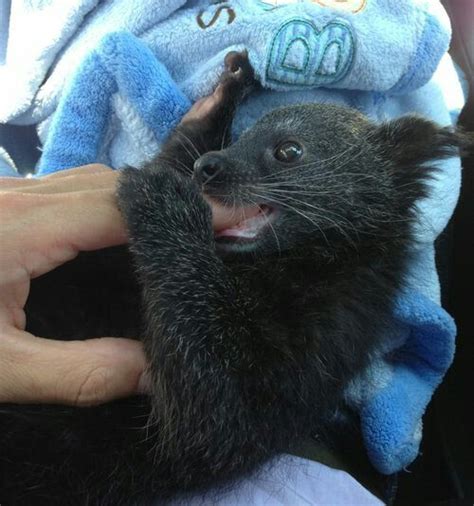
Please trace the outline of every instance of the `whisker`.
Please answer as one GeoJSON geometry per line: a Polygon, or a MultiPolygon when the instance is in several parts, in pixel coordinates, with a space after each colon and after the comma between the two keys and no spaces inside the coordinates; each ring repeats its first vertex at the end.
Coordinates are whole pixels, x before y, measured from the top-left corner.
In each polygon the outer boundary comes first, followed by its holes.
{"type": "MultiPolygon", "coordinates": [[[[268,198],[265,200],[269,200],[269,201],[281,206],[285,207],[298,214],[309,221],[315,226],[317,227],[325,239],[325,240],[329,247],[330,245],[326,235],[318,223],[317,223],[304,213],[303,212],[288,204],[274,199],[268,198]]],[[[264,196],[254,193],[255,197],[264,199],[266,198],[264,196]]]]}
{"type": "Polygon", "coordinates": [[[298,190],[289,190],[282,188],[267,188],[259,185],[255,185],[251,187],[270,194],[276,195],[283,194],[281,195],[290,194],[295,194],[305,196],[309,196],[314,197],[326,195],[331,195],[334,193],[328,190],[326,191],[320,191],[298,190]]]}
{"type": "MultiPolygon", "coordinates": [[[[164,161],[169,163],[170,165],[177,164],[186,172],[190,174],[193,172],[193,169],[186,165],[186,164],[179,160],[166,157],[159,155],[158,160],[159,161],[163,160],[164,161]]],[[[177,171],[176,167],[172,167],[175,168],[177,171]]]]}
{"type": "Polygon", "coordinates": [[[259,178],[259,183],[265,186],[280,186],[283,184],[287,184],[292,186],[302,186],[301,183],[309,181],[312,182],[317,182],[331,180],[339,181],[342,180],[347,185],[347,176],[358,177],[360,182],[365,179],[379,181],[380,178],[375,175],[362,173],[358,172],[344,173],[333,172],[329,173],[313,173],[308,171],[308,174],[304,174],[304,170],[302,175],[301,172],[295,173],[291,179],[284,179],[284,180],[268,182],[269,181],[263,181],[264,178],[259,178]]]}
{"type": "Polygon", "coordinates": [[[175,130],[175,133],[177,133],[187,141],[188,145],[194,150],[195,154],[196,155],[192,155],[182,142],[180,141],[182,145],[191,158],[196,159],[200,157],[202,155],[192,140],[183,132],[182,132],[179,128],[175,130]]]}
{"type": "Polygon", "coordinates": [[[226,140],[229,129],[231,125],[229,122],[224,129],[222,136],[221,144],[220,146],[220,150],[223,150],[226,140]]]}
{"type": "MultiPolygon", "coordinates": [[[[292,197],[287,197],[292,201],[300,205],[304,205],[308,207],[317,211],[321,211],[325,213],[329,213],[339,218],[345,222],[349,224],[358,237],[358,232],[353,225],[349,219],[331,210],[326,209],[322,209],[318,207],[308,203],[292,197]]],[[[352,239],[340,224],[336,221],[325,215],[316,214],[316,216],[322,219],[326,220],[336,227],[348,241],[351,245],[355,247],[356,245],[352,239]]]]}
{"type": "MultiPolygon", "coordinates": [[[[282,253],[281,249],[281,245],[277,234],[268,216],[264,215],[264,217],[266,220],[267,224],[270,227],[275,238],[276,243],[278,250],[279,255],[280,257],[282,253]]],[[[259,203],[255,201],[253,202],[252,202],[255,206],[259,206],[259,203]]]]}

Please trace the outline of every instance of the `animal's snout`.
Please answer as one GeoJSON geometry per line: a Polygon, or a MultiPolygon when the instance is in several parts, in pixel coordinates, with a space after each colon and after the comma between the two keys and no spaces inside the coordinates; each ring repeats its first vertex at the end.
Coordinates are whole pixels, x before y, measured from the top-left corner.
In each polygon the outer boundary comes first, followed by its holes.
{"type": "Polygon", "coordinates": [[[223,156],[216,152],[209,152],[197,159],[194,164],[194,177],[200,184],[206,184],[222,176],[226,168],[226,161],[223,156]]]}

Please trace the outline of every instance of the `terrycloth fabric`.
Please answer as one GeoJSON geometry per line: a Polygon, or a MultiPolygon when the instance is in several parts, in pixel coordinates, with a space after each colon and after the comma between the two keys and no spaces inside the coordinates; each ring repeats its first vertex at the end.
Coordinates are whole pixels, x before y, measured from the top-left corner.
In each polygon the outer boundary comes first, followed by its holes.
{"type": "Polygon", "coordinates": [[[0,96],[9,98],[0,102],[0,122],[13,121],[20,124],[36,123],[51,113],[57,105],[57,99],[67,78],[74,72],[85,55],[96,46],[98,42],[105,34],[116,30],[125,29],[139,35],[166,18],[174,11],[184,4],[186,0],[168,0],[133,2],[126,0],[53,0],[34,2],[26,0],[17,0],[13,2],[3,1],[1,14],[5,18],[9,15],[9,26],[4,65],[0,67],[0,96]],[[53,67],[53,73],[47,75],[53,67]]]}
{"type": "Polygon", "coordinates": [[[102,36],[113,31],[124,29],[139,36],[149,45],[157,57],[168,69],[175,80],[192,100],[209,92],[215,81],[223,56],[231,47],[245,45],[249,51],[251,61],[264,85],[276,89],[289,89],[319,86],[366,90],[406,92],[417,88],[428,80],[448,46],[450,33],[448,18],[436,0],[346,0],[356,12],[328,8],[323,5],[339,5],[333,0],[293,3],[275,8],[270,5],[279,2],[252,0],[233,0],[220,5],[210,1],[188,2],[189,7],[177,10],[185,4],[185,0],[168,0],[137,2],[125,0],[51,0],[47,2],[33,3],[19,0],[11,5],[9,34],[5,65],[0,71],[0,96],[10,97],[0,105],[0,121],[40,122],[55,109],[64,84],[86,54],[95,47],[102,36]]]}
{"type": "MultiPolygon", "coordinates": [[[[266,89],[251,97],[238,113],[234,127],[236,135],[264,113],[282,104],[308,102],[334,102],[355,107],[379,122],[414,110],[446,126],[462,105],[462,92],[451,60],[445,55],[450,35],[449,23],[439,3],[433,0],[317,0],[299,3],[277,1],[235,0],[214,5],[210,0],[145,2],[136,7],[126,0],[96,2],[56,2],[42,7],[57,24],[50,29],[51,38],[44,29],[27,57],[21,58],[21,35],[8,40],[5,65],[0,68],[0,90],[9,100],[0,100],[0,120],[37,124],[45,146],[38,170],[42,174],[98,160],[115,166],[139,165],[150,158],[193,100],[211,92],[221,71],[225,54],[232,49],[247,49],[256,73],[266,89]],[[16,82],[16,73],[24,78],[29,67],[31,74],[26,83],[16,82]],[[120,32],[103,34],[123,27],[133,33],[120,32]]],[[[450,218],[459,192],[460,160],[451,158],[440,165],[440,173],[431,183],[431,195],[419,203],[416,254],[411,262],[405,288],[395,305],[393,324],[387,331],[385,342],[368,370],[347,389],[347,401],[359,411],[367,449],[372,462],[381,472],[390,473],[406,467],[417,455],[421,432],[421,417],[432,394],[453,358],[455,329],[452,320],[439,306],[439,286],[434,259],[434,240],[450,218]]],[[[38,7],[25,3],[23,17],[20,11],[11,17],[10,31],[26,32],[29,8],[38,17],[38,7]]]]}
{"type": "Polygon", "coordinates": [[[348,402],[359,408],[363,433],[369,457],[373,465],[382,473],[390,474],[400,470],[413,460],[418,453],[422,434],[422,416],[434,391],[441,381],[454,356],[454,340],[456,329],[452,318],[436,304],[419,292],[406,292],[397,300],[394,310],[394,323],[392,328],[387,330],[386,347],[380,351],[379,357],[374,359],[370,368],[354,382],[347,392],[348,402]]]}
{"type": "Polygon", "coordinates": [[[38,170],[39,175],[100,160],[115,167],[127,165],[136,166],[153,157],[159,149],[160,144],[189,108],[192,103],[178,88],[165,67],[156,59],[149,48],[127,33],[120,33],[107,36],[92,53],[86,57],[59,104],[46,137],[38,170]]]}

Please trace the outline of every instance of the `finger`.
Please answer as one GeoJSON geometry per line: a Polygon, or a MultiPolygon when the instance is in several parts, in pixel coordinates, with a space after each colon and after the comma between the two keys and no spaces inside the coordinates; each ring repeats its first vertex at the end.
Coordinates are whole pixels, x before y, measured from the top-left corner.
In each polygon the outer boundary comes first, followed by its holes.
{"type": "Polygon", "coordinates": [[[76,174],[60,178],[48,179],[44,178],[35,181],[34,184],[21,186],[14,188],[8,188],[9,191],[20,193],[49,194],[70,193],[80,191],[102,189],[114,189],[118,176],[117,172],[111,170],[97,172],[76,174]]]}
{"type": "Polygon", "coordinates": [[[90,164],[70,169],[62,170],[49,174],[40,177],[38,180],[49,180],[60,179],[76,175],[96,173],[113,172],[113,169],[103,164],[94,163],[96,164],[90,164]]]}
{"type": "Polygon", "coordinates": [[[86,166],[78,169],[74,169],[61,171],[61,176],[52,175],[39,178],[3,178],[0,182],[0,192],[33,193],[37,194],[60,193],[67,193],[92,189],[111,188],[115,186],[118,175],[117,172],[104,166],[86,166]],[[7,179],[18,179],[18,181],[4,181],[7,179]]]}
{"type": "Polygon", "coordinates": [[[48,175],[37,178],[33,177],[24,178],[20,177],[0,177],[0,192],[14,190],[19,191],[23,191],[34,188],[38,190],[54,183],[57,188],[61,188],[66,191],[71,191],[73,178],[81,176],[89,176],[103,174],[116,173],[112,169],[104,165],[98,164],[92,164],[76,168],[64,170],[48,175]]]}
{"type": "Polygon", "coordinates": [[[68,342],[37,338],[25,332],[18,333],[2,340],[0,359],[0,402],[31,403],[54,403],[81,406],[97,405],[115,399],[145,392],[149,389],[146,360],[141,342],[120,338],[105,338],[68,342]]]}
{"type": "Polygon", "coordinates": [[[0,177],[0,192],[15,190],[19,188],[25,188],[37,185],[40,181],[33,178],[13,177],[0,177]]]}
{"type": "Polygon", "coordinates": [[[116,204],[115,189],[87,191],[64,194],[49,194],[43,195],[23,194],[13,195],[18,202],[12,203],[3,202],[2,208],[3,214],[11,216],[2,225],[2,257],[6,266],[9,261],[16,264],[21,263],[21,267],[27,271],[31,277],[37,277],[74,258],[79,251],[88,251],[123,244],[127,240],[124,222],[116,204]]]}
{"type": "Polygon", "coordinates": [[[50,227],[44,227],[50,229],[48,242],[56,236],[56,244],[63,244],[71,247],[76,251],[88,251],[116,245],[126,242],[125,224],[116,203],[115,188],[104,190],[85,191],[58,198],[56,205],[44,209],[42,223],[50,216],[50,227]],[[64,204],[66,197],[68,206],[64,208],[64,204]],[[64,213],[59,217],[60,211],[64,213]],[[51,219],[56,216],[56,220],[51,219]]]}
{"type": "Polygon", "coordinates": [[[211,207],[213,228],[216,231],[218,231],[235,226],[248,218],[255,216],[259,211],[258,206],[236,207],[227,207],[219,204],[205,195],[205,199],[211,207]]]}
{"type": "MultiPolygon", "coordinates": [[[[119,173],[103,165],[92,165],[65,171],[38,179],[23,180],[15,187],[7,184],[5,188],[0,187],[0,194],[4,188],[10,193],[9,198],[11,198],[11,193],[26,195],[54,195],[58,203],[68,204],[61,197],[72,193],[76,193],[88,190],[110,190],[114,192],[119,173]]],[[[216,230],[220,230],[238,223],[253,213],[250,209],[236,208],[226,208],[208,199],[213,211],[213,225],[216,230]]],[[[29,201],[37,208],[43,204],[47,206],[52,203],[53,199],[37,200],[33,198],[29,201]]],[[[21,206],[20,201],[14,211],[18,216],[21,206]]],[[[23,203],[28,206],[28,198],[24,197],[23,203]]],[[[18,195],[16,199],[22,199],[18,195]]],[[[49,220],[49,216],[43,218],[49,220]]],[[[2,204],[2,208],[7,207],[2,204]]],[[[36,213],[39,217],[41,213],[36,213]]]]}

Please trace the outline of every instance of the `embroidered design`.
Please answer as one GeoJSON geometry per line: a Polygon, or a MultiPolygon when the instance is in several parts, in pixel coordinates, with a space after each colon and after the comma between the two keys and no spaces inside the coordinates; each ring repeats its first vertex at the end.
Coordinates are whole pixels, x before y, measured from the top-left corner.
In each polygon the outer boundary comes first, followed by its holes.
{"type": "Polygon", "coordinates": [[[306,40],[300,37],[292,41],[288,46],[282,59],[282,67],[299,72],[304,72],[306,69],[309,61],[310,55],[310,48],[306,40]]]}
{"type": "Polygon", "coordinates": [[[355,42],[350,24],[346,20],[335,18],[319,29],[310,21],[303,19],[293,19],[285,23],[280,27],[272,41],[266,69],[266,77],[268,81],[289,85],[317,87],[330,85],[342,79],[350,69],[355,53],[355,42]]]}
{"type": "Polygon", "coordinates": [[[206,14],[206,11],[200,11],[196,19],[199,27],[204,30],[213,26],[220,18],[220,17],[223,12],[227,13],[227,25],[232,24],[236,17],[235,11],[231,7],[227,6],[220,6],[214,13],[210,21],[207,24],[202,17],[206,14]]]}
{"type": "Polygon", "coordinates": [[[322,6],[354,13],[358,13],[365,9],[367,4],[367,0],[312,0],[313,3],[317,3],[322,6]]]}
{"type": "Polygon", "coordinates": [[[357,13],[363,10],[366,6],[368,0],[257,0],[261,7],[267,10],[272,10],[285,5],[300,3],[307,1],[318,4],[323,7],[327,7],[346,11],[347,12],[357,13]]]}

